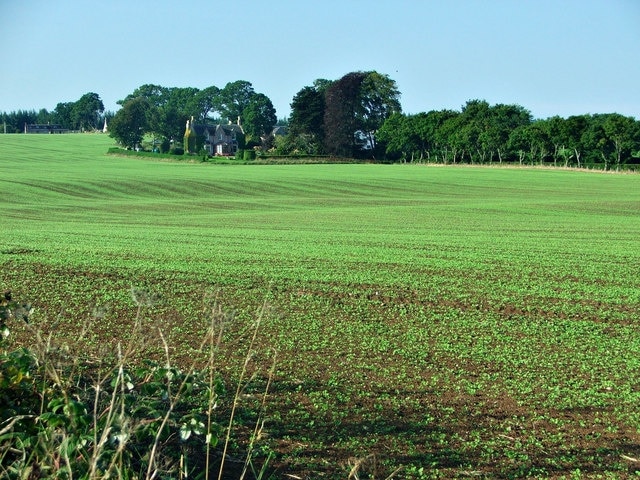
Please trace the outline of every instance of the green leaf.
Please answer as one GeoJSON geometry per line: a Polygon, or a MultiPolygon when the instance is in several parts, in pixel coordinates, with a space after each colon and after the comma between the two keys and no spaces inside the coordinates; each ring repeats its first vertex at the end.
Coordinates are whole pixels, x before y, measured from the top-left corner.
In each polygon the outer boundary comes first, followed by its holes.
{"type": "Polygon", "coordinates": [[[191,436],[192,432],[192,431],[190,426],[186,424],[182,424],[181,428],[180,429],[180,440],[185,441],[191,436]]]}

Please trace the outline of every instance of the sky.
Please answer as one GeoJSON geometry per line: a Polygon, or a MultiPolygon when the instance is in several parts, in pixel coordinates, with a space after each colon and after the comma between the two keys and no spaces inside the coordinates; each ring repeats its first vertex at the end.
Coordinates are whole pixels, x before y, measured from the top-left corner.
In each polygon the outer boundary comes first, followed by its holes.
{"type": "Polygon", "coordinates": [[[222,87],[229,82],[243,79],[272,100],[279,118],[290,116],[290,103],[296,93],[320,78],[335,80],[350,72],[375,70],[394,79],[401,94],[402,111],[409,114],[445,109],[459,110],[470,99],[481,99],[493,104],[517,104],[529,110],[535,118],[616,112],[640,119],[640,0],[183,0],[104,0],[93,2],[74,0],[0,0],[0,111],[54,109],[57,103],[77,101],[84,93],[96,92],[108,110],[117,111],[118,102],[144,83],[168,87],[222,87]]]}

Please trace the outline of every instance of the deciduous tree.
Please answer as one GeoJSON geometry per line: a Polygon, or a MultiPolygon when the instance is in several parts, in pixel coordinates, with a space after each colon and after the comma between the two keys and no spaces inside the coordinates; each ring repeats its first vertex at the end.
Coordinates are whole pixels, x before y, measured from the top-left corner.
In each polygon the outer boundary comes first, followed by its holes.
{"type": "Polygon", "coordinates": [[[209,116],[215,112],[220,112],[222,103],[221,90],[215,86],[211,86],[199,91],[196,97],[196,102],[199,112],[197,117],[204,122],[209,116]]]}
{"type": "Polygon", "coordinates": [[[389,116],[383,124],[378,130],[378,141],[385,146],[385,152],[389,158],[395,159],[398,158],[407,158],[415,147],[411,139],[409,126],[411,119],[401,113],[396,112],[389,116]]]}
{"type": "Polygon", "coordinates": [[[220,113],[222,117],[230,121],[235,122],[241,117],[245,109],[249,105],[251,97],[256,94],[252,85],[249,81],[240,80],[227,83],[220,93],[220,113]]]}
{"type": "Polygon", "coordinates": [[[72,116],[73,106],[73,102],[59,102],[56,106],[53,112],[54,123],[58,124],[67,129],[74,129],[72,116]]]}
{"type": "Polygon", "coordinates": [[[324,90],[319,90],[314,87],[306,86],[295,95],[291,103],[291,115],[289,124],[291,135],[299,135],[303,134],[310,135],[320,141],[323,139],[323,127],[325,107],[324,90]]]}
{"type": "Polygon", "coordinates": [[[144,134],[148,129],[148,117],[150,110],[149,101],[142,96],[137,98],[133,98],[125,103],[120,110],[118,110],[112,119],[109,126],[109,134],[121,144],[126,147],[132,148],[141,143],[144,134]]]}
{"type": "Polygon", "coordinates": [[[640,146],[640,132],[639,123],[633,118],[613,113],[611,114],[601,114],[593,115],[585,132],[583,138],[589,149],[593,152],[598,152],[606,170],[612,168],[619,169],[640,146]]]}
{"type": "Polygon", "coordinates": [[[532,121],[532,116],[530,112],[520,105],[512,104],[498,104],[490,107],[490,121],[489,128],[481,134],[481,140],[486,145],[490,152],[490,162],[494,153],[497,153],[499,162],[502,163],[507,152],[507,146],[510,133],[515,129],[521,126],[529,125],[532,121]]]}
{"type": "Polygon", "coordinates": [[[83,95],[78,101],[74,103],[71,111],[71,115],[74,127],[81,130],[88,129],[96,129],[98,126],[100,115],[104,110],[104,106],[102,101],[97,93],[90,92],[83,95]]]}
{"type": "Polygon", "coordinates": [[[259,142],[260,138],[270,134],[277,121],[276,111],[270,99],[265,94],[257,93],[251,97],[247,106],[243,112],[243,128],[247,136],[259,142]]]}
{"type": "Polygon", "coordinates": [[[388,118],[394,113],[399,113],[402,111],[400,103],[400,93],[397,87],[396,82],[387,75],[379,73],[375,71],[369,71],[366,75],[360,86],[355,112],[357,126],[362,132],[367,140],[369,148],[375,153],[376,149],[376,133],[385,121],[388,118]]]}

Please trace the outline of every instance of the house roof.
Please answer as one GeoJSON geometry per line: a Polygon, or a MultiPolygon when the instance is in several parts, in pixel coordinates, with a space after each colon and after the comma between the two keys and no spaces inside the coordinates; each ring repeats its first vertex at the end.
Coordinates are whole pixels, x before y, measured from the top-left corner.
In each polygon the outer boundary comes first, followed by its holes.
{"type": "Polygon", "coordinates": [[[210,128],[208,125],[191,124],[191,128],[196,134],[197,135],[204,135],[207,129],[210,128]]]}
{"type": "Polygon", "coordinates": [[[237,134],[244,134],[244,132],[241,126],[236,124],[230,124],[224,125],[220,124],[216,127],[224,129],[223,130],[228,134],[236,133],[237,134]]]}
{"type": "Polygon", "coordinates": [[[193,123],[190,128],[198,135],[201,136],[206,134],[213,135],[218,129],[222,129],[226,135],[239,134],[244,134],[243,128],[239,125],[233,124],[218,124],[216,125],[198,124],[193,123]]]}

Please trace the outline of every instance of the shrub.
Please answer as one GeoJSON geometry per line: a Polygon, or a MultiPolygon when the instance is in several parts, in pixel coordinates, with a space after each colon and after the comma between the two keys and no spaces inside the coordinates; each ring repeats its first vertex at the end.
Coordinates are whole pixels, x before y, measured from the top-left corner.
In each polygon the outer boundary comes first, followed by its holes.
{"type": "Polygon", "coordinates": [[[169,152],[171,148],[171,144],[170,140],[165,138],[161,143],[160,145],[160,149],[161,153],[167,153],[169,152]]]}
{"type": "MultiPolygon", "coordinates": [[[[206,368],[182,370],[171,364],[168,346],[161,331],[159,335],[167,358],[164,363],[146,361],[139,365],[132,364],[129,357],[136,349],[136,341],[142,339],[140,311],[154,303],[155,297],[147,292],[132,289],[132,297],[139,306],[129,344],[119,345],[112,362],[80,358],[42,338],[37,329],[30,326],[37,341],[32,348],[8,352],[8,321],[19,320],[15,301],[3,299],[0,311],[5,333],[0,340],[0,478],[187,478],[199,472],[209,479],[212,471],[223,472],[236,403],[245,384],[245,370],[253,349],[253,340],[232,401],[231,418],[226,422],[227,434],[216,409],[218,402],[225,398],[225,388],[214,364],[223,326],[230,320],[230,315],[215,305],[211,307],[209,328],[200,348],[207,362],[206,368]]],[[[251,439],[242,473],[252,467],[253,443],[251,439]]],[[[260,318],[253,334],[256,339],[260,318]]],[[[260,433],[256,426],[254,438],[260,433]]]]}

